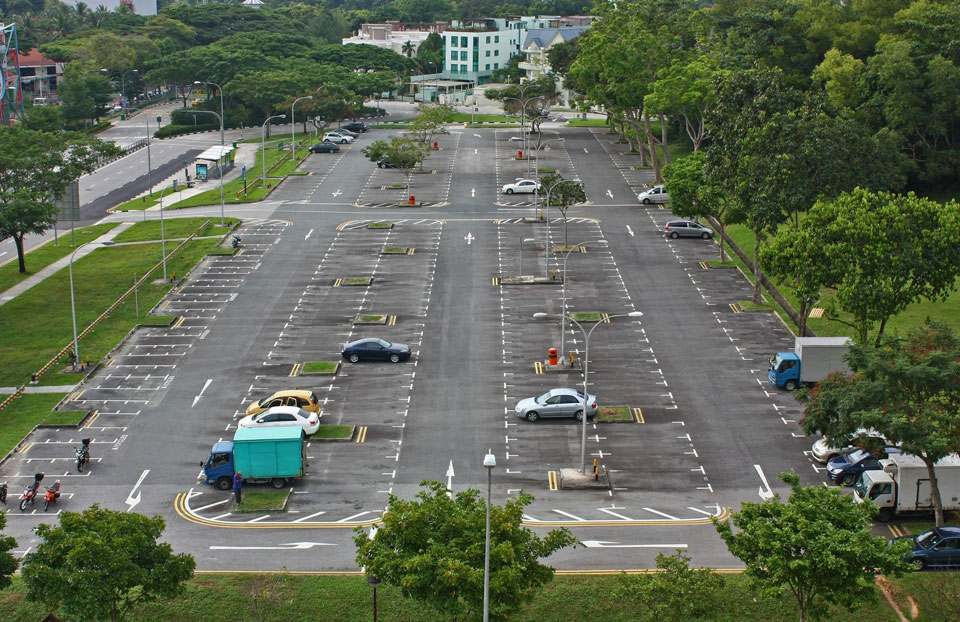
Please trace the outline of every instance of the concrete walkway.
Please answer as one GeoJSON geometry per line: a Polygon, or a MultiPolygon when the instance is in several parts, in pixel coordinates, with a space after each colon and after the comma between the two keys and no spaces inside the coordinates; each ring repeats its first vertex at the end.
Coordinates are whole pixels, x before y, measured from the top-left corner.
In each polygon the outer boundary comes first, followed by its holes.
{"type": "Polygon", "coordinates": [[[94,250],[104,242],[112,240],[135,223],[131,222],[123,222],[113,229],[92,241],[85,244],[78,248],[72,255],[68,255],[50,264],[36,273],[4,291],[0,295],[0,306],[10,301],[70,264],[71,256],[77,259],[82,258],[94,250]]]}
{"type": "MultiPolygon", "coordinates": [[[[81,385],[78,384],[74,385],[39,386],[28,385],[24,387],[24,394],[40,394],[63,393],[70,393],[76,390],[81,385]]],[[[16,392],[19,387],[0,387],[0,394],[5,395],[10,395],[16,392]]]]}

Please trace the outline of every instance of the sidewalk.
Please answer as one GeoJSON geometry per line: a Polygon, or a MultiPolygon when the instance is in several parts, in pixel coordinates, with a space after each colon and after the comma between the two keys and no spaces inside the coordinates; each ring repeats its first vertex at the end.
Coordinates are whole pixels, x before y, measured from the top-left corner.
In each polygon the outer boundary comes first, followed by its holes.
{"type": "Polygon", "coordinates": [[[104,242],[110,241],[134,224],[133,222],[123,222],[108,232],[92,241],[81,246],[72,254],[57,260],[21,282],[0,293],[0,306],[13,299],[70,264],[71,256],[77,259],[84,257],[104,242]]]}
{"type": "MultiPolygon", "coordinates": [[[[40,394],[63,393],[70,393],[76,390],[81,384],[74,385],[40,386],[34,386],[28,385],[24,387],[24,394],[40,394]]],[[[0,394],[5,395],[11,395],[17,391],[19,387],[0,387],[0,394]]]]}

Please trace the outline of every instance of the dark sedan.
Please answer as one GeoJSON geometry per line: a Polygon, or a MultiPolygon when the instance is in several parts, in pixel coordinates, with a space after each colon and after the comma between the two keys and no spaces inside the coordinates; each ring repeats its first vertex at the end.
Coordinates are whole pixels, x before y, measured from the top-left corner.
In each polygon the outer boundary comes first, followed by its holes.
{"type": "Polygon", "coordinates": [[[345,129],[354,132],[367,132],[369,129],[369,125],[365,123],[361,122],[352,122],[342,126],[340,129],[345,129]]]}
{"type": "Polygon", "coordinates": [[[364,338],[343,345],[342,357],[354,363],[363,360],[378,360],[396,362],[408,360],[412,354],[409,345],[393,343],[377,338],[364,338]]]}
{"type": "Polygon", "coordinates": [[[830,460],[827,465],[827,472],[832,481],[846,485],[852,485],[863,471],[870,470],[881,470],[882,466],[878,458],[863,449],[857,449],[838,456],[830,460]]]}
{"type": "Polygon", "coordinates": [[[312,153],[335,153],[340,151],[340,147],[334,143],[329,142],[325,143],[320,143],[312,146],[308,149],[312,153]]]}
{"type": "Polygon", "coordinates": [[[917,571],[929,567],[953,567],[960,566],[960,527],[941,527],[928,530],[916,536],[905,536],[894,540],[911,540],[913,545],[912,550],[907,559],[917,571]]]}

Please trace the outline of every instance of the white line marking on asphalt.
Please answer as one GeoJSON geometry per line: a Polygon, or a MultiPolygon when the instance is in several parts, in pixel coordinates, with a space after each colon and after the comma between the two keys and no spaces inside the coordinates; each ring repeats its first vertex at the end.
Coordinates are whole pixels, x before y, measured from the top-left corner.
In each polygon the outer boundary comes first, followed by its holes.
{"type": "Polygon", "coordinates": [[[228,502],[230,499],[225,499],[197,508],[193,509],[193,512],[199,512],[228,502]]]}
{"type": "Polygon", "coordinates": [[[623,520],[634,520],[606,508],[597,508],[601,511],[623,520]]]}
{"type": "Polygon", "coordinates": [[[616,542],[592,540],[587,540],[580,543],[589,548],[652,548],[685,549],[689,546],[686,544],[620,544],[616,542]]]}
{"type": "Polygon", "coordinates": [[[321,515],[325,513],[325,511],[321,511],[314,513],[304,517],[297,519],[291,522],[297,523],[302,522],[303,522],[311,518],[321,515]]]}
{"type": "Polygon", "coordinates": [[[632,237],[634,236],[634,232],[633,231],[629,225],[627,225],[626,228],[630,236],[632,237]]]}
{"type": "Polygon", "coordinates": [[[306,235],[304,239],[309,239],[309,238],[312,234],[314,231],[314,229],[310,229],[310,230],[306,235]]]}
{"type": "Polygon", "coordinates": [[[337,546],[333,543],[299,542],[290,543],[273,546],[221,546],[215,545],[209,546],[210,550],[307,550],[319,546],[337,546]]]}
{"type": "Polygon", "coordinates": [[[145,478],[149,474],[150,470],[144,470],[141,474],[135,485],[125,501],[129,505],[128,512],[132,510],[135,506],[139,504],[141,500],[141,493],[137,490],[140,486],[145,478]],[[134,496],[134,492],[136,492],[136,496],[134,496]]]}
{"type": "Polygon", "coordinates": [[[574,520],[583,522],[586,519],[581,518],[569,513],[565,512],[561,510],[553,509],[552,511],[559,514],[566,516],[574,520]]]}
{"type": "Polygon", "coordinates": [[[773,493],[767,480],[760,466],[755,464],[754,466],[763,484],[759,489],[759,495],[761,499],[765,500],[773,498],[773,493]]]}
{"type": "Polygon", "coordinates": [[[646,511],[662,516],[671,520],[681,520],[676,517],[670,515],[653,509],[652,508],[644,507],[643,509],[646,511]]]}
{"type": "Polygon", "coordinates": [[[345,518],[337,521],[335,522],[339,523],[343,523],[367,514],[374,513],[371,511],[365,511],[345,518]]]}

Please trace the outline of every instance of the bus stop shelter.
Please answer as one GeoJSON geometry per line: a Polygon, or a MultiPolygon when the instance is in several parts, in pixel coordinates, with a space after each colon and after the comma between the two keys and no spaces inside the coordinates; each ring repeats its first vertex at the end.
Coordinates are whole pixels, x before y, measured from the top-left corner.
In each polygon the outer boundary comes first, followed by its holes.
{"type": "Polygon", "coordinates": [[[232,145],[217,145],[207,149],[196,157],[195,164],[196,180],[218,179],[233,167],[235,155],[234,153],[235,149],[232,145]]]}

